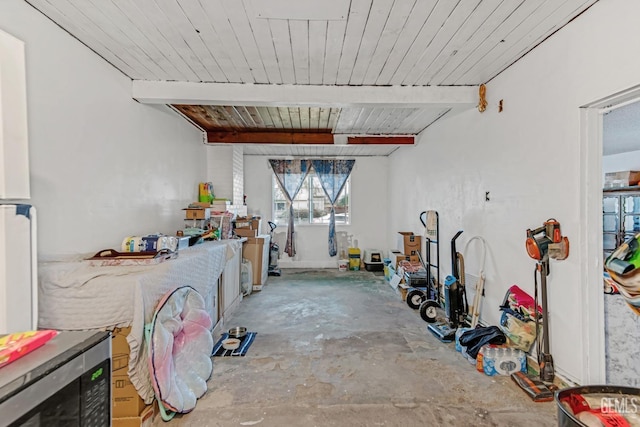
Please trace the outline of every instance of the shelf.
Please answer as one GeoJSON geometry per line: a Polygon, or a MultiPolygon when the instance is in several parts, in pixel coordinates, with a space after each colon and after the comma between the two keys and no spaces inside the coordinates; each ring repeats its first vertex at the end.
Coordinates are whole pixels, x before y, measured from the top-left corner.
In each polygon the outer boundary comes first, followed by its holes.
{"type": "Polygon", "coordinates": [[[603,190],[603,212],[602,216],[603,226],[603,253],[606,257],[616,248],[623,244],[628,238],[632,237],[640,231],[640,186],[628,186],[630,187],[608,188],[603,190]]]}
{"type": "Polygon", "coordinates": [[[607,188],[603,188],[603,193],[607,193],[626,192],[631,192],[636,191],[640,192],[640,185],[635,185],[637,186],[616,187],[607,188]]]}

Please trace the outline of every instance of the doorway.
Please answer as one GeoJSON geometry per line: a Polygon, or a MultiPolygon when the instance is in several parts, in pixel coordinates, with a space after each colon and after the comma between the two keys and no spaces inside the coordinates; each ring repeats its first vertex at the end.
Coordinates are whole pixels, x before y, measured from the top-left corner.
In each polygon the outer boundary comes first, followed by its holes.
{"type": "MultiPolygon", "coordinates": [[[[629,308],[623,296],[618,293],[605,293],[604,300],[605,357],[606,383],[636,387],[640,385],[640,366],[629,362],[634,359],[640,339],[640,320],[637,314],[629,308]]],[[[640,170],[640,100],[607,111],[603,116],[603,172],[634,171],[640,170]]],[[[635,177],[631,177],[632,181],[628,183],[623,180],[611,182],[609,186],[617,189],[605,192],[603,211],[603,244],[605,249],[611,248],[611,237],[617,237],[613,246],[618,246],[640,232],[640,187],[636,186],[635,177]],[[615,233],[606,232],[615,228],[615,233]]]]}
{"type": "Polygon", "coordinates": [[[582,216],[584,220],[580,226],[583,254],[581,258],[581,278],[585,291],[582,295],[582,305],[584,309],[582,313],[583,333],[583,353],[586,357],[583,366],[583,378],[586,383],[603,383],[607,382],[607,356],[606,352],[607,338],[605,332],[605,303],[602,282],[603,274],[603,226],[602,189],[603,179],[605,115],[609,113],[640,101],[640,85],[581,107],[581,138],[580,165],[581,169],[580,194],[582,216]]]}

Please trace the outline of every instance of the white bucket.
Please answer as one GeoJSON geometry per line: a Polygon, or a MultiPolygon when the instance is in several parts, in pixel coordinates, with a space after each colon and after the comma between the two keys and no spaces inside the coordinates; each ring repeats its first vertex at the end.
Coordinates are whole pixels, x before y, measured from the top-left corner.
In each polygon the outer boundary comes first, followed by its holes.
{"type": "Polygon", "coordinates": [[[340,259],[339,262],[338,267],[339,271],[343,272],[348,270],[349,262],[349,260],[347,259],[340,259]]]}

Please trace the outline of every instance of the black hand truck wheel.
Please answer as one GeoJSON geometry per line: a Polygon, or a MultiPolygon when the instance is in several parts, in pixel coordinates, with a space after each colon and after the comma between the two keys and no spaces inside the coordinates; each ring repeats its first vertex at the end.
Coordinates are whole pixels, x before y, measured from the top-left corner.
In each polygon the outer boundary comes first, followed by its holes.
{"type": "Polygon", "coordinates": [[[421,318],[425,321],[429,323],[435,323],[437,315],[437,309],[441,306],[434,300],[426,300],[420,305],[419,310],[421,318]]]}
{"type": "Polygon", "coordinates": [[[411,289],[407,294],[406,301],[409,307],[413,309],[418,309],[422,303],[425,299],[425,297],[424,293],[420,290],[416,289],[411,289]]]}

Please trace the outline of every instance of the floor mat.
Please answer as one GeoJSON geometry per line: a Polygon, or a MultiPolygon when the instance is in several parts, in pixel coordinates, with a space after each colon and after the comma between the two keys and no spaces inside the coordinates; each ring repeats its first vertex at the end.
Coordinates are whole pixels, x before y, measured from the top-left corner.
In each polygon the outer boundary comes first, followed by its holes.
{"type": "Polygon", "coordinates": [[[253,342],[258,332],[248,332],[245,336],[240,339],[241,341],[240,346],[235,350],[227,350],[222,347],[222,342],[229,337],[228,333],[223,333],[221,337],[218,341],[213,347],[212,356],[245,356],[250,346],[253,342]]]}

